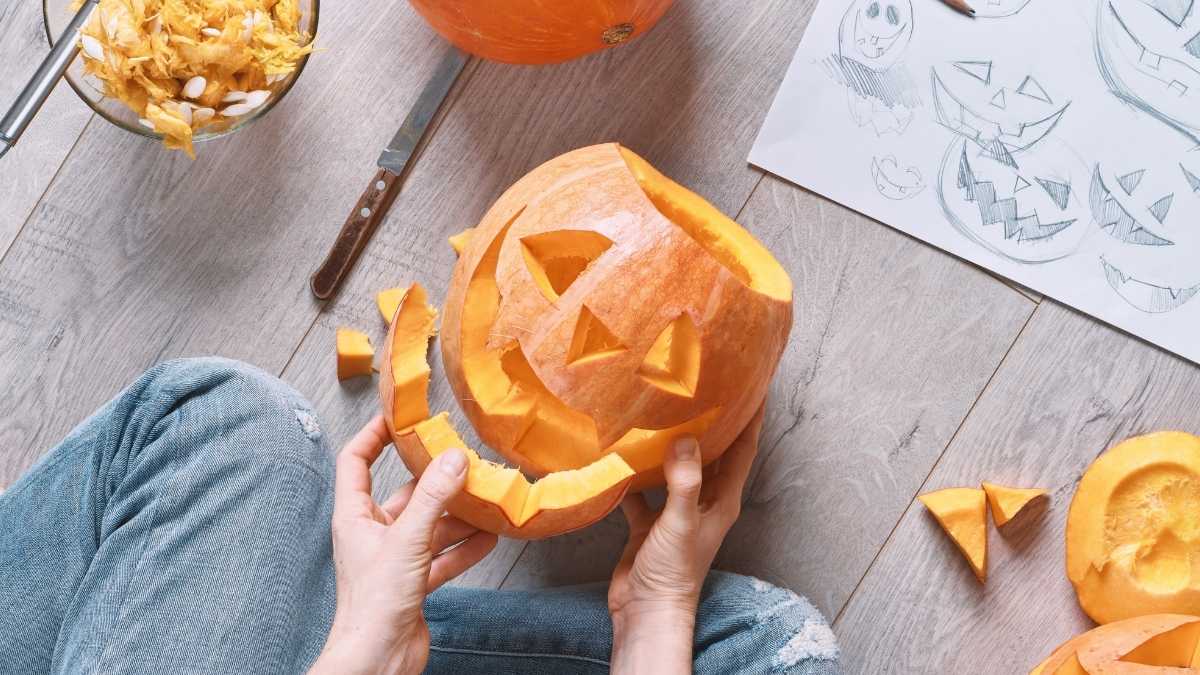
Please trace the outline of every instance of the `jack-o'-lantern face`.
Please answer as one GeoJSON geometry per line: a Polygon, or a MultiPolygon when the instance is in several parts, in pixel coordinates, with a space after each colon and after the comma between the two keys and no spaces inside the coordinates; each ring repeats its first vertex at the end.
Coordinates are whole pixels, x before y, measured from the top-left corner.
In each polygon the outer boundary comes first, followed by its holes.
{"type": "Polygon", "coordinates": [[[1193,215],[1200,212],[1200,160],[1188,154],[1181,158],[1171,158],[1149,167],[1115,167],[1097,164],[1094,168],[1090,188],[1090,206],[1094,222],[1107,235],[1101,261],[1101,268],[1111,288],[1133,307],[1143,312],[1158,314],[1172,311],[1191,301],[1200,291],[1200,231],[1193,215]]]}
{"type": "Polygon", "coordinates": [[[1036,263],[1059,259],[1076,251],[1087,232],[1087,166],[1067,147],[1047,135],[1060,120],[1068,104],[1058,104],[1032,76],[1019,77],[1012,86],[994,86],[992,62],[956,62],[944,77],[936,70],[931,74],[937,120],[957,135],[945,154],[938,183],[939,195],[948,221],[966,236],[995,253],[1018,262],[1036,263]],[[946,82],[956,83],[953,92],[946,82]]]}
{"type": "Polygon", "coordinates": [[[856,0],[844,15],[839,28],[840,50],[843,57],[855,60],[874,70],[884,70],[891,67],[905,50],[912,35],[913,15],[911,0],[856,0]]]}
{"type": "Polygon", "coordinates": [[[1097,35],[1097,54],[1102,75],[1116,95],[1200,142],[1200,9],[1194,0],[1100,0],[1097,35]]]}
{"type": "Polygon", "coordinates": [[[778,262],[744,230],[694,194],[671,182],[634,154],[612,143],[571,152],[540,167],[505,193],[481,223],[455,271],[443,326],[443,352],[448,378],[482,440],[524,469],[538,475],[582,467],[609,453],[617,453],[638,473],[633,490],[661,481],[661,456],[672,438],[685,434],[698,437],[705,460],[717,457],[748,422],[762,398],[785,343],[791,316],[791,282],[778,262]]]}

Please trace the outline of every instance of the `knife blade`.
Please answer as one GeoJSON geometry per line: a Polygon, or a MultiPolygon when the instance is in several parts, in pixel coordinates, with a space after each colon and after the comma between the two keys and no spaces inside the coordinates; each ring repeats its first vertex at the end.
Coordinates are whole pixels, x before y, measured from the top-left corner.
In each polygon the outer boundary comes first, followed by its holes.
{"type": "Polygon", "coordinates": [[[442,105],[469,58],[465,53],[452,46],[435,69],[399,128],[377,160],[378,170],[355,204],[325,259],[310,278],[310,290],[317,299],[327,300],[332,297],[383,219],[397,196],[404,178],[429,125],[442,105]]]}

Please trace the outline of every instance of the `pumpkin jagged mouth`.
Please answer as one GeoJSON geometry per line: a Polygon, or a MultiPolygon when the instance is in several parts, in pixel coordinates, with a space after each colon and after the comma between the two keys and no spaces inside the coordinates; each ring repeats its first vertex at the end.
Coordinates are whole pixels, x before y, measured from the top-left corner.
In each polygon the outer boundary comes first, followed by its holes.
{"type": "MultiPolygon", "coordinates": [[[[1138,71],[1150,78],[1161,82],[1165,89],[1182,97],[1188,96],[1193,86],[1200,87],[1200,70],[1180,60],[1157,53],[1149,49],[1137,38],[1121,16],[1112,2],[1108,2],[1107,6],[1118,27],[1113,36],[1120,50],[1131,63],[1135,64],[1138,71]]],[[[1200,40],[1194,38],[1189,44],[1189,49],[1200,40]]]]}
{"type": "Polygon", "coordinates": [[[1094,169],[1090,192],[1090,204],[1093,216],[1099,227],[1112,237],[1125,243],[1149,246],[1172,246],[1174,242],[1159,236],[1142,226],[1113,195],[1103,179],[1100,165],[1098,163],[1094,169]]]}
{"type": "Polygon", "coordinates": [[[1200,284],[1184,288],[1161,286],[1136,279],[1126,274],[1101,256],[1101,262],[1106,279],[1112,289],[1133,307],[1141,311],[1154,314],[1169,312],[1185,304],[1200,292],[1200,284]]]}
{"type": "Polygon", "coordinates": [[[935,114],[940,125],[972,141],[981,148],[986,156],[1015,168],[1017,167],[1013,154],[1031,147],[1047,135],[1059,122],[1070,104],[1066,104],[1044,118],[1031,122],[1024,122],[1009,128],[972,110],[954,95],[943,82],[935,69],[931,69],[935,114]]]}
{"type": "MultiPolygon", "coordinates": [[[[1019,215],[1019,205],[1016,197],[997,199],[995,185],[990,181],[977,179],[970,165],[967,154],[967,146],[964,144],[959,164],[957,185],[962,191],[964,199],[977,205],[983,225],[1004,224],[1004,238],[1008,240],[1016,239],[1018,243],[1035,243],[1045,241],[1074,224],[1077,219],[1070,219],[1048,223],[1042,223],[1036,211],[1026,216],[1019,215]]],[[[1065,188],[1066,192],[1059,192],[1063,200],[1061,206],[1065,208],[1070,186],[1049,184],[1054,187],[1065,188]]],[[[1043,184],[1048,193],[1050,188],[1043,184]]]]}

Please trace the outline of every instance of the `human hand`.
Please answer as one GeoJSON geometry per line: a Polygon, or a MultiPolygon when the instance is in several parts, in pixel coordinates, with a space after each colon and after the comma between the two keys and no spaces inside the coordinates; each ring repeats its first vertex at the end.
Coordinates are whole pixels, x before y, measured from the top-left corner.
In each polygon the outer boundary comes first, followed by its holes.
{"type": "Polygon", "coordinates": [[[631,529],[628,542],[613,575],[608,601],[614,627],[612,666],[614,672],[690,672],[695,615],[702,585],[717,551],[740,512],[743,487],[756,453],[763,416],[762,406],[724,455],[703,469],[698,444],[694,438],[678,439],[663,462],[669,496],[661,512],[652,511],[642,494],[628,496],[621,505],[631,529]]]}
{"type": "Polygon", "coordinates": [[[382,417],[377,416],[342,448],[337,460],[334,515],[331,523],[337,580],[337,608],[327,643],[309,675],[328,673],[372,674],[421,672],[428,658],[430,636],[421,610],[427,594],[480,561],[496,545],[496,535],[480,531],[453,516],[443,515],[447,502],[464,488],[468,464],[464,452],[455,449],[443,453],[432,461],[419,480],[409,482],[380,506],[372,499],[370,467],[391,440],[382,417]]]}

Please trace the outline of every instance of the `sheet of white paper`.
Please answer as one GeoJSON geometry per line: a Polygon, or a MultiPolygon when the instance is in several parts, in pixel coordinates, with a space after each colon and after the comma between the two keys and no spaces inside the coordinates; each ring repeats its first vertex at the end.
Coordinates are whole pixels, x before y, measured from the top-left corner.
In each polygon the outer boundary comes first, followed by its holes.
{"type": "Polygon", "coordinates": [[[967,19],[934,0],[820,0],[749,158],[755,165],[1200,363],[1200,277],[1200,0],[970,0],[981,16],[967,19]]]}

